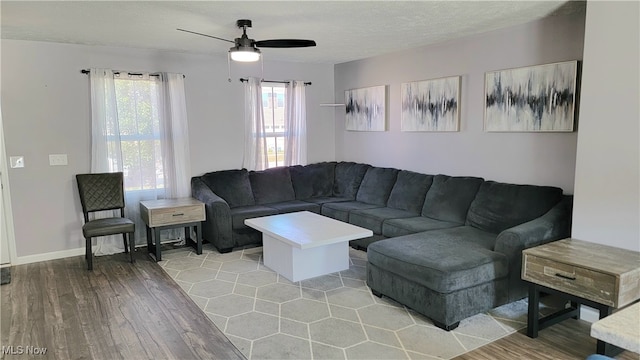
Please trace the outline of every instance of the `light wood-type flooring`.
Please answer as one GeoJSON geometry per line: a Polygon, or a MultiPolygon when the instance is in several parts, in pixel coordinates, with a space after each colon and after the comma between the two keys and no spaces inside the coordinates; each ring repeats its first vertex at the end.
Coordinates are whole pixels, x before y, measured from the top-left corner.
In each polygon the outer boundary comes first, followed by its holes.
{"type": "MultiPolygon", "coordinates": [[[[539,331],[539,338],[533,339],[527,337],[525,329],[455,358],[457,360],[510,360],[519,359],[538,360],[561,359],[584,359],[596,351],[596,339],[589,336],[591,323],[581,320],[568,319],[562,322],[539,331]]],[[[629,351],[625,351],[614,358],[625,360],[640,360],[640,355],[629,351]]]]}
{"type": "MultiPolygon", "coordinates": [[[[145,248],[136,252],[136,264],[129,264],[126,254],[94,258],[94,272],[87,272],[83,256],[12,267],[12,283],[0,287],[1,297],[0,338],[2,346],[13,346],[14,351],[30,346],[47,348],[46,354],[36,358],[82,359],[243,359],[242,354],[231,344],[202,311],[162,269],[143,255],[145,248]]],[[[529,339],[523,331],[513,334],[456,358],[461,360],[472,359],[584,359],[595,351],[596,340],[589,336],[589,322],[570,319],[540,331],[538,339],[529,339]]],[[[640,355],[625,351],[617,359],[638,360],[640,355]]],[[[19,357],[1,354],[0,358],[7,359],[19,357]]]]}

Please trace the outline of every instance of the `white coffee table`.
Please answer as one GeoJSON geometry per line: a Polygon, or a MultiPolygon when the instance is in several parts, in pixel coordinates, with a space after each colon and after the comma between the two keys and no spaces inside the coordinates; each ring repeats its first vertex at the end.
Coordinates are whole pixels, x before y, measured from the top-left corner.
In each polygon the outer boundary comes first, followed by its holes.
{"type": "Polygon", "coordinates": [[[349,260],[348,241],[373,236],[372,231],[307,211],[298,212],[247,219],[243,222],[248,226],[262,232],[264,264],[291,281],[295,282],[331,273],[347,270],[349,266],[349,260]]]}

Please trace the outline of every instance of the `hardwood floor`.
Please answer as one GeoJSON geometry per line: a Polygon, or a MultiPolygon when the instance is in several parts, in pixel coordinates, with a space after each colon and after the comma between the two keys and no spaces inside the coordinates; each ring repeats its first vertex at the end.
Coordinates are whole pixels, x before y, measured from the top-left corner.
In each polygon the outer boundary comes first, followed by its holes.
{"type": "MultiPolygon", "coordinates": [[[[568,319],[540,331],[538,337],[534,339],[528,337],[525,329],[455,358],[455,360],[510,360],[517,359],[540,360],[560,359],[564,360],[577,359],[583,360],[590,355],[595,353],[596,347],[596,339],[590,337],[590,323],[582,320],[568,319]]],[[[626,360],[640,360],[640,355],[626,351],[614,358],[626,360]]]]}
{"type": "MultiPolygon", "coordinates": [[[[27,350],[27,346],[47,349],[44,358],[73,359],[245,359],[235,347],[169,276],[156,264],[141,255],[142,251],[137,251],[135,265],[128,262],[128,254],[119,254],[94,258],[94,272],[87,272],[83,256],[12,267],[12,283],[0,287],[1,296],[0,337],[2,346],[13,346],[14,353],[27,350]]],[[[3,352],[0,358],[13,358],[3,352]]]]}
{"type": "MultiPolygon", "coordinates": [[[[94,272],[87,272],[83,256],[12,267],[12,283],[0,286],[0,340],[2,346],[13,346],[16,352],[19,346],[47,347],[46,355],[36,358],[78,359],[244,359],[243,355],[237,350],[180,288],[159,266],[147,259],[139,249],[136,255],[136,264],[129,264],[126,253],[94,258],[94,272]]],[[[589,322],[570,319],[540,331],[538,339],[530,339],[522,332],[513,334],[456,358],[460,360],[475,359],[584,359],[595,351],[596,340],[589,336],[589,322]]],[[[617,359],[640,360],[640,355],[625,351],[617,359]]],[[[1,353],[0,358],[18,358],[1,353]]]]}

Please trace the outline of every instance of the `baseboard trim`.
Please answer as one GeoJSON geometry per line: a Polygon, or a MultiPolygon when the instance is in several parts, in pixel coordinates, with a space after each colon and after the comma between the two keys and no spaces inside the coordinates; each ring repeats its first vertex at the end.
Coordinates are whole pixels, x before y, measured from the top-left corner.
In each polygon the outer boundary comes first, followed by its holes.
{"type": "Polygon", "coordinates": [[[65,250],[46,253],[24,256],[17,257],[12,263],[14,265],[19,265],[59,259],[76,256],[85,255],[85,247],[80,248],[65,250]]]}
{"type": "MultiPolygon", "coordinates": [[[[17,257],[15,261],[12,261],[10,265],[19,265],[59,259],[76,256],[85,255],[85,247],[80,248],[65,250],[39,254],[17,257]]],[[[173,243],[181,240],[179,239],[170,239],[161,242],[162,244],[173,243]]],[[[136,244],[135,247],[138,248],[147,246],[145,242],[145,244],[136,244]]],[[[92,250],[95,254],[96,245],[94,245],[92,250]]]]}

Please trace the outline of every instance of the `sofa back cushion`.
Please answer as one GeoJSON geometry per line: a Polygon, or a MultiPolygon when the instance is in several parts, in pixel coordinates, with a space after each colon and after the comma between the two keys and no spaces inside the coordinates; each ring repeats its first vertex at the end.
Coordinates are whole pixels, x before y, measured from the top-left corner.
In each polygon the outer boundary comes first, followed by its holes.
{"type": "Polygon", "coordinates": [[[386,206],[386,204],[392,189],[396,181],[399,170],[391,168],[370,167],[365,174],[356,195],[356,200],[362,202],[382,206],[386,206]]]}
{"type": "Polygon", "coordinates": [[[433,175],[428,175],[405,170],[398,171],[397,179],[392,189],[386,206],[392,208],[415,212],[416,214],[420,213],[424,202],[425,196],[432,184],[433,180],[433,175]]]}
{"type": "Polygon", "coordinates": [[[231,208],[242,206],[255,205],[255,201],[250,182],[247,169],[239,169],[237,170],[230,170],[218,171],[207,173],[201,176],[202,181],[217,195],[224,199],[231,208]]]}
{"type": "Polygon", "coordinates": [[[351,162],[338,162],[335,167],[335,174],[333,188],[333,196],[355,199],[362,180],[367,170],[371,166],[367,164],[362,164],[351,162]]]}
{"type": "Polygon", "coordinates": [[[476,196],[477,192],[484,180],[476,177],[454,177],[440,174],[435,176],[432,185],[427,192],[422,210],[422,215],[433,219],[452,222],[461,224],[465,223],[470,205],[476,196]]]}
{"type": "Polygon", "coordinates": [[[289,170],[287,167],[279,167],[258,171],[252,171],[248,173],[256,204],[264,204],[287,201],[294,200],[295,196],[289,170]]]}
{"type": "Polygon", "coordinates": [[[510,184],[487,181],[481,187],[469,210],[466,224],[477,228],[497,234],[506,229],[534,219],[544,214],[562,199],[562,189],[554,187],[510,184]]]}
{"type": "Polygon", "coordinates": [[[332,196],[333,192],[333,186],[336,162],[323,162],[302,166],[298,165],[289,167],[289,170],[296,199],[308,199],[314,197],[332,196]]]}

